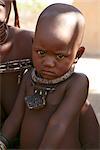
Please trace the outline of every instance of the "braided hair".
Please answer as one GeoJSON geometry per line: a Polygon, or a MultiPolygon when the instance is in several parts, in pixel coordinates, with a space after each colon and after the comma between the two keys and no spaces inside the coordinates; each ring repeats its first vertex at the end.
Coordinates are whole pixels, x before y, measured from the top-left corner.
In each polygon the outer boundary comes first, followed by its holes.
{"type": "MultiPolygon", "coordinates": [[[[12,0],[11,2],[13,3],[14,13],[15,13],[14,26],[21,28],[20,27],[19,16],[17,6],[16,0],[12,0]]],[[[10,3],[10,7],[6,21],[7,24],[8,22],[11,10],[11,5],[10,3]]]]}

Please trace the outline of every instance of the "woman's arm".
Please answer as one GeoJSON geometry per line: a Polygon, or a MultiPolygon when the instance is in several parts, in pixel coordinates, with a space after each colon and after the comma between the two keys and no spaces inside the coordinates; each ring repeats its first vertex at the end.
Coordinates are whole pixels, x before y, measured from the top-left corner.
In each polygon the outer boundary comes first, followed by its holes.
{"type": "Polygon", "coordinates": [[[71,76],[70,88],[67,89],[63,100],[60,104],[58,109],[57,110],[50,119],[45,133],[42,141],[39,148],[41,149],[52,148],[57,148],[60,142],[64,136],[65,132],[68,128],[77,115],[79,114],[82,107],[86,100],[88,93],[89,82],[87,78],[84,74],[73,74],[72,78],[71,76]]]}
{"type": "Polygon", "coordinates": [[[5,136],[3,137],[9,141],[13,139],[11,138],[14,138],[18,132],[20,127],[21,121],[23,117],[24,113],[24,107],[25,109],[24,104],[25,106],[24,102],[25,88],[25,78],[23,77],[22,83],[21,83],[18,95],[14,106],[11,113],[4,123],[4,124],[1,131],[1,138],[0,138],[2,142],[2,137],[5,136]]]}

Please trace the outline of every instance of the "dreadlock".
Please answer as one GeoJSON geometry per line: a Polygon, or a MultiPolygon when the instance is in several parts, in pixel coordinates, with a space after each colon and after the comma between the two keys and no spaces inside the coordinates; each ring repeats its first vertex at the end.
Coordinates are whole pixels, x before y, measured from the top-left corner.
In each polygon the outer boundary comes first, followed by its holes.
{"type": "Polygon", "coordinates": [[[15,26],[20,28],[19,18],[18,11],[17,7],[16,0],[13,0],[13,4],[15,15],[15,20],[14,24],[15,26]]]}
{"type": "MultiPolygon", "coordinates": [[[[18,11],[16,1],[17,0],[10,1],[14,4],[13,5],[15,15],[14,26],[19,27],[20,29],[20,25],[18,11]]],[[[8,22],[10,14],[11,6],[10,4],[10,10],[9,8],[8,16],[6,20],[6,24],[8,22]]]]}
{"type": "Polygon", "coordinates": [[[8,14],[5,22],[8,23],[9,18],[11,10],[11,4],[10,2],[10,6],[8,14]]]}

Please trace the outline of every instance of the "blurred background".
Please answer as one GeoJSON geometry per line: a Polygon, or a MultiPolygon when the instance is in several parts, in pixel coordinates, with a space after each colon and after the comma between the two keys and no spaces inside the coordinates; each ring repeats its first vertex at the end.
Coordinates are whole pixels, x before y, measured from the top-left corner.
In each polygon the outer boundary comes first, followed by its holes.
{"type": "MultiPolygon", "coordinates": [[[[35,29],[37,19],[42,10],[49,5],[55,3],[66,3],[71,4],[77,7],[81,10],[85,17],[86,23],[86,25],[84,37],[82,44],[85,48],[86,50],[83,56],[78,62],[76,65],[76,72],[80,72],[85,73],[88,77],[90,82],[90,86],[88,99],[91,103],[96,113],[97,117],[100,123],[100,0],[16,0],[19,14],[20,24],[21,28],[34,31],[35,29]]],[[[14,20],[14,16],[13,7],[11,12],[10,19],[8,24],[13,25],[14,20]]]]}

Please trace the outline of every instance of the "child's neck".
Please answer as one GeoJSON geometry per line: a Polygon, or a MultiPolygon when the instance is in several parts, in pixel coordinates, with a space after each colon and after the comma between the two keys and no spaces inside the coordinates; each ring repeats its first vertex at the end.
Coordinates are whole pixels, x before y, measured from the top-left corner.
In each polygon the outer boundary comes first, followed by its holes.
{"type": "Polygon", "coordinates": [[[32,78],[33,82],[43,84],[56,84],[63,81],[67,79],[73,74],[74,70],[75,67],[73,66],[66,72],[68,73],[66,73],[62,76],[58,78],[51,80],[44,79],[38,75],[37,74],[35,68],[32,70],[32,78]]]}

